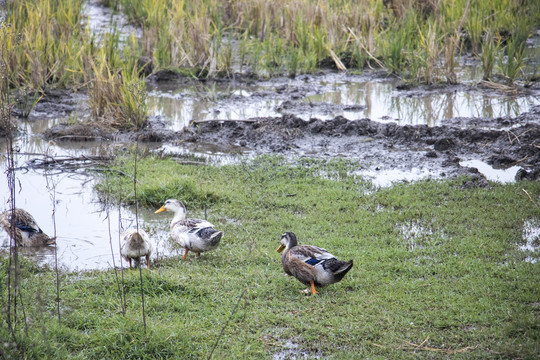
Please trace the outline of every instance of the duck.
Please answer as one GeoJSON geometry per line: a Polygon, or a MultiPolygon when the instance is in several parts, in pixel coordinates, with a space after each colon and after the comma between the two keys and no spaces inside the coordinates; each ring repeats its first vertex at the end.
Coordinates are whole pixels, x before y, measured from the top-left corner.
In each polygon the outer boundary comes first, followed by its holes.
{"type": "Polygon", "coordinates": [[[15,208],[16,209],[6,211],[0,214],[0,223],[6,232],[12,235],[19,246],[28,247],[36,247],[54,245],[56,242],[56,237],[51,238],[42,231],[31,214],[23,209],[15,208]],[[12,224],[16,227],[12,231],[12,224]],[[12,213],[14,217],[12,220],[12,213]]]}
{"type": "Polygon", "coordinates": [[[176,199],[169,199],[154,213],[160,213],[166,211],[174,212],[174,216],[171,222],[170,231],[172,239],[185,249],[182,260],[186,260],[189,251],[195,252],[199,258],[202,252],[210,251],[217,248],[224,233],[215,229],[213,224],[205,220],[190,218],[186,218],[186,207],[182,202],[176,199]]]}
{"type": "Polygon", "coordinates": [[[311,293],[313,297],[318,294],[314,286],[323,287],[341,281],[346,274],[350,271],[353,266],[353,260],[347,261],[339,260],[325,249],[311,245],[298,245],[298,241],[296,235],[292,232],[286,232],[281,236],[280,244],[277,250],[278,253],[284,251],[281,257],[282,265],[283,269],[287,275],[294,277],[302,283],[310,287],[302,291],[307,294],[311,293]]]}
{"type": "Polygon", "coordinates": [[[147,268],[150,269],[150,255],[152,254],[153,248],[148,234],[144,229],[129,228],[121,234],[122,245],[121,246],[120,252],[124,259],[126,259],[129,263],[130,269],[132,266],[132,260],[140,261],[140,258],[145,257],[147,268]]]}

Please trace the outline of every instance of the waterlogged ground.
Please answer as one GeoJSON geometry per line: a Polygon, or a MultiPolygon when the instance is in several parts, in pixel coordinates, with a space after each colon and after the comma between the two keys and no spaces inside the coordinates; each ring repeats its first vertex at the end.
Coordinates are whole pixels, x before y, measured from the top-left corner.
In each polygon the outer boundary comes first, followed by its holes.
{"type": "MultiPolygon", "coordinates": [[[[503,183],[515,181],[516,176],[538,178],[540,126],[540,96],[536,90],[528,90],[517,94],[499,93],[471,85],[423,87],[401,89],[396,79],[374,74],[356,75],[326,73],[262,81],[228,81],[200,83],[181,79],[148,80],[148,98],[152,113],[147,127],[138,135],[142,146],[158,154],[184,157],[195,155],[212,164],[225,164],[267,153],[284,155],[292,160],[303,156],[321,158],[346,158],[359,164],[350,173],[371,180],[374,185],[386,187],[396,182],[448,178],[465,174],[503,183]]],[[[50,169],[33,169],[31,165],[46,153],[53,157],[110,156],[132,146],[137,133],[103,132],[90,126],[80,126],[73,119],[84,119],[88,111],[85,95],[60,92],[45,97],[26,122],[21,120],[16,146],[17,185],[16,204],[32,212],[46,233],[58,235],[58,260],[60,266],[69,269],[105,269],[121,263],[118,254],[118,231],[135,223],[135,209],[106,207],[92,191],[94,178],[86,169],[63,171],[61,166],[50,169]],[[50,213],[55,208],[54,220],[50,213]]],[[[156,216],[146,208],[137,213],[141,225],[152,233],[157,251],[154,258],[172,253],[168,241],[168,217],[156,216]]],[[[49,250],[35,254],[43,263],[54,264],[54,253],[49,250]]],[[[3,244],[7,246],[7,235],[1,233],[3,244]]],[[[0,180],[3,188],[7,188],[6,177],[0,180]]],[[[7,191],[1,200],[6,204],[9,197],[7,191]]]]}
{"type": "MultiPolygon", "coordinates": [[[[382,71],[368,71],[358,74],[323,71],[318,74],[258,80],[240,73],[227,80],[198,82],[182,78],[169,72],[155,73],[148,78],[147,86],[151,117],[141,133],[107,131],[79,123],[88,119],[89,110],[86,93],[49,92],[34,109],[27,120],[20,119],[15,158],[17,170],[16,205],[32,212],[45,232],[58,235],[58,260],[60,266],[69,269],[102,269],[121,264],[118,255],[118,232],[133,224],[136,216],[134,209],[105,206],[93,192],[94,176],[83,167],[35,169],[32,164],[43,159],[43,153],[54,157],[111,156],[132,146],[136,137],[150,152],[181,157],[196,155],[215,165],[236,162],[262,154],[281,154],[293,161],[300,157],[345,158],[358,164],[349,174],[369,179],[376,186],[387,187],[396,182],[449,178],[465,174],[480,179],[470,186],[486,186],[485,180],[507,183],[517,179],[540,179],[540,84],[534,82],[520,86],[518,91],[502,91],[482,83],[479,62],[472,56],[463,55],[459,60],[458,77],[460,85],[409,86],[382,71]]],[[[99,39],[113,27],[119,32],[122,43],[142,34],[122,17],[95,1],[89,1],[85,7],[85,20],[99,39]]],[[[171,252],[168,242],[168,217],[156,216],[148,209],[141,209],[137,214],[141,225],[152,233],[157,250],[154,259],[171,252]]],[[[540,62],[540,36],[537,32],[528,41],[528,72],[540,62]]],[[[49,250],[35,254],[41,261],[50,265],[54,264],[54,253],[49,250]]],[[[7,246],[7,235],[2,231],[0,239],[3,246],[7,246]]],[[[0,200],[7,205],[9,196],[6,190],[0,200]]],[[[7,179],[2,176],[0,186],[7,190],[7,179]]],[[[7,163],[2,159],[1,170],[5,172],[7,163]]]]}

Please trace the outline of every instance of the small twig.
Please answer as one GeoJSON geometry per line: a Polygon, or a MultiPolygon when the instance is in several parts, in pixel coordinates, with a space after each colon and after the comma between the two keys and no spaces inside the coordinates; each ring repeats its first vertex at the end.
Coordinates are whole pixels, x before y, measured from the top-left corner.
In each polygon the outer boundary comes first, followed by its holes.
{"type": "Polygon", "coordinates": [[[510,133],[511,134],[514,136],[515,140],[517,140],[520,144],[519,139],[514,133],[509,130],[507,130],[507,133],[508,139],[511,145],[513,145],[513,141],[510,137],[510,133]]]}
{"type": "Polygon", "coordinates": [[[530,201],[534,204],[534,201],[530,195],[526,190],[522,188],[522,191],[526,194],[530,201]]]}

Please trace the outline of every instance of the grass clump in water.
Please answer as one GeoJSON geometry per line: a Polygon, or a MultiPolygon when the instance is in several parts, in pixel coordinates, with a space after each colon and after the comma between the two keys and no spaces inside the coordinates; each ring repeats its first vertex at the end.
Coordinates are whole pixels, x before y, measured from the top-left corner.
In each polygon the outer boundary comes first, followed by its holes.
{"type": "MultiPolygon", "coordinates": [[[[143,273],[147,329],[144,335],[141,315],[138,271],[125,272],[127,312],[123,318],[114,273],[62,274],[61,285],[62,326],[58,326],[53,308],[47,305],[55,297],[54,274],[44,270],[37,274],[29,269],[21,274],[23,295],[30,330],[27,338],[22,327],[18,327],[16,346],[9,353],[46,358],[207,358],[219,338],[214,354],[216,358],[269,358],[284,351],[284,344],[291,343],[296,352],[330,358],[380,357],[385,358],[446,358],[492,358],[494,353],[505,358],[533,358],[539,356],[538,333],[539,264],[527,260],[520,248],[524,224],[538,216],[540,189],[538,181],[503,185],[491,184],[486,188],[462,188],[463,179],[402,184],[376,190],[354,174],[358,163],[303,159],[296,165],[277,157],[266,157],[221,167],[179,164],[173,161],[149,157],[138,160],[138,185],[152,195],[142,202],[152,210],[168,197],[194,196],[191,217],[201,214],[204,196],[213,196],[208,219],[226,233],[218,250],[183,261],[174,256],[154,264],[154,271],[143,273]],[[354,259],[356,265],[341,282],[322,289],[317,297],[300,295],[303,285],[283,273],[276,247],[283,231],[295,231],[301,243],[323,246],[340,258],[354,259]],[[179,184],[191,184],[192,188],[174,193],[179,184]]],[[[131,199],[132,180],[107,176],[109,184],[99,185],[124,201],[131,199]]],[[[118,169],[127,174],[132,172],[128,161],[118,163],[118,169]]],[[[163,219],[164,232],[168,229],[168,219],[163,219]]]]}

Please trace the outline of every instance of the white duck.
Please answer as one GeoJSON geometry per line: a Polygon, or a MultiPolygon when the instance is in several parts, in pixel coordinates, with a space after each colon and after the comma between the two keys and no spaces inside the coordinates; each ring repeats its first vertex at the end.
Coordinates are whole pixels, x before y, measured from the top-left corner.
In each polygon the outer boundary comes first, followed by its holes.
{"type": "Polygon", "coordinates": [[[186,219],[186,209],[184,205],[181,201],[174,199],[168,199],[160,209],[154,212],[159,213],[165,211],[170,211],[175,213],[170,226],[171,237],[182,247],[186,249],[183,258],[185,260],[190,250],[196,253],[199,258],[200,253],[216,249],[224,233],[216,230],[213,224],[205,220],[190,218],[186,219]]]}
{"type": "Polygon", "coordinates": [[[146,259],[146,264],[148,269],[150,269],[150,255],[152,254],[153,248],[148,233],[143,229],[129,228],[121,234],[122,245],[120,251],[121,255],[127,260],[129,261],[130,269],[132,266],[132,259],[135,259],[136,261],[140,261],[140,258],[144,256],[146,259]]]}

